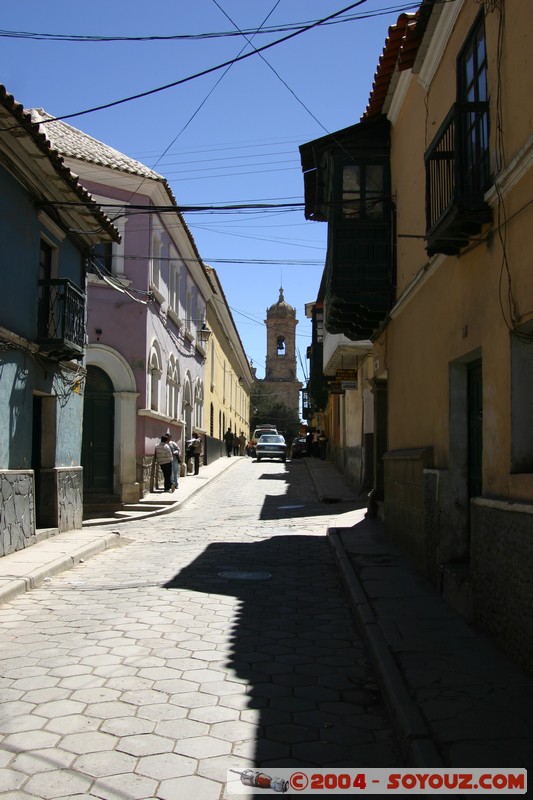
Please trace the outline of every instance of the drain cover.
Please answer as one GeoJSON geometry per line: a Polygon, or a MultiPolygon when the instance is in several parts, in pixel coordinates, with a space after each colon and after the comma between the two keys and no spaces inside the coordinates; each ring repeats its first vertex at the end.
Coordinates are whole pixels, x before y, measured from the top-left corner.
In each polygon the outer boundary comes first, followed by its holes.
{"type": "Polygon", "coordinates": [[[305,504],[299,504],[295,505],[289,505],[279,506],[278,509],[281,510],[296,509],[305,508],[305,504]]]}
{"type": "Polygon", "coordinates": [[[257,571],[235,570],[225,570],[218,573],[219,576],[224,578],[240,580],[248,580],[263,581],[271,578],[271,574],[267,572],[257,571]]]}

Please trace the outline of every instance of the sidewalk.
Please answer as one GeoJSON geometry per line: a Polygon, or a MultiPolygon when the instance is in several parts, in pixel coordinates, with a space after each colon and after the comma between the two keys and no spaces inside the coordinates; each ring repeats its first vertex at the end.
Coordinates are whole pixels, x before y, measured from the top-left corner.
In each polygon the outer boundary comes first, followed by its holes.
{"type": "MultiPolygon", "coordinates": [[[[434,588],[389,539],[380,520],[365,518],[365,508],[336,517],[329,523],[328,536],[351,602],[358,628],[364,637],[408,764],[421,767],[502,768],[533,768],[533,682],[530,676],[505,655],[490,638],[472,627],[446,603],[434,588]]],[[[309,462],[313,471],[321,470],[309,462]]]]}

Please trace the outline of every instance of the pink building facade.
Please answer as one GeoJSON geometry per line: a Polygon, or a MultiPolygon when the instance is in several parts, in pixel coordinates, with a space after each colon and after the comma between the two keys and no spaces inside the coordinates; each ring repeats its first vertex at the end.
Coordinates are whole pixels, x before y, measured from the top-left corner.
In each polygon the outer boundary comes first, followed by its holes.
{"type": "MultiPolygon", "coordinates": [[[[48,122],[46,133],[83,185],[113,221],[121,236],[121,243],[96,247],[88,275],[88,343],[86,359],[87,375],[85,384],[82,459],[85,499],[104,496],[124,503],[133,502],[154,487],[153,451],[162,434],[169,431],[182,448],[193,432],[204,433],[205,315],[212,290],[192,236],[177,209],[175,198],[166,180],[151,169],[61,121],[48,122]]],[[[32,111],[35,121],[49,118],[43,110],[32,111]]]]}

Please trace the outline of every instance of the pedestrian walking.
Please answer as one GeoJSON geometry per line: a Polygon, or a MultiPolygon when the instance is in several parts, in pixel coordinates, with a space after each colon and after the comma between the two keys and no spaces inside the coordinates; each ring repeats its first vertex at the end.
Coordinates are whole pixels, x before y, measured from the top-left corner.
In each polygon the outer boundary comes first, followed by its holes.
{"type": "Polygon", "coordinates": [[[159,466],[162,472],[164,480],[164,491],[167,492],[171,491],[172,481],[172,464],[173,458],[172,451],[168,443],[168,434],[161,435],[160,443],[156,445],[154,454],[155,456],[157,466],[159,466]]]}
{"type": "Polygon", "coordinates": [[[239,455],[242,456],[246,455],[246,448],[247,440],[245,435],[242,431],[239,438],[239,455]]]}
{"type": "Polygon", "coordinates": [[[318,458],[319,456],[319,445],[318,443],[319,435],[317,431],[316,430],[313,434],[312,445],[312,454],[314,458],[318,458]]]}
{"type": "Polygon", "coordinates": [[[169,433],[168,438],[168,444],[172,452],[173,457],[171,475],[171,486],[170,491],[172,492],[179,486],[179,469],[181,461],[181,452],[178,444],[174,441],[173,437],[169,433]]]}
{"type": "Polygon", "coordinates": [[[319,456],[321,460],[325,460],[327,447],[328,437],[323,430],[319,435],[318,440],[318,444],[319,456]]]}
{"type": "Polygon", "coordinates": [[[200,457],[202,448],[202,442],[198,434],[199,433],[193,433],[192,438],[188,441],[187,446],[187,451],[190,455],[194,462],[194,474],[197,475],[199,474],[200,457]]]}
{"type": "Polygon", "coordinates": [[[224,436],[224,439],[226,447],[226,452],[228,457],[231,457],[233,448],[234,435],[229,426],[224,436]]]}

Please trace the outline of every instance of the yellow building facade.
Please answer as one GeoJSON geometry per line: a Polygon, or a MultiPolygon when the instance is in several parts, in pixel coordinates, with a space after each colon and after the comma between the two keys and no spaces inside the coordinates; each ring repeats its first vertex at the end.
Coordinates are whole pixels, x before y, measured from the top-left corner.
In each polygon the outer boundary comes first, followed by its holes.
{"type": "Polygon", "coordinates": [[[305,186],[306,219],[328,222],[328,252],[320,293],[324,321],[322,379],[328,379],[327,336],[343,334],[352,343],[351,354],[339,339],[336,352],[358,370],[358,391],[340,398],[331,393],[322,407],[338,450],[332,457],[347,472],[350,441],[365,447],[363,463],[372,460],[373,494],[388,531],[456,609],[496,637],[502,646],[528,668],[533,668],[533,328],[533,268],[528,236],[533,227],[533,52],[527,41],[533,26],[533,4],[528,0],[454,0],[446,3],[424,0],[415,14],[402,14],[388,32],[365,113],[358,124],[300,147],[305,186]],[[373,414],[365,411],[365,386],[373,396],[373,414]],[[369,357],[358,361],[355,354],[369,340],[369,357]]]}
{"type": "MultiPolygon", "coordinates": [[[[374,362],[387,387],[387,451],[384,457],[384,516],[387,527],[459,610],[497,636],[503,645],[530,667],[533,642],[531,568],[533,564],[533,273],[528,235],[533,225],[533,130],[531,110],[533,91],[533,58],[526,38],[533,24],[533,5],[526,0],[484,2],[460,0],[433,8],[411,69],[401,70],[401,52],[383,109],[391,123],[391,189],[396,209],[397,250],[396,301],[374,345],[374,362]]],[[[409,25],[403,41],[408,44],[409,25]]]]}
{"type": "Polygon", "coordinates": [[[206,321],[211,334],[209,340],[205,346],[206,353],[205,376],[205,427],[210,449],[214,453],[218,449],[219,454],[226,453],[223,444],[223,437],[229,427],[234,434],[240,435],[242,431],[248,440],[250,433],[250,394],[253,381],[253,375],[241,341],[216,272],[212,267],[205,267],[213,290],[213,295],[207,307],[206,321]]]}

